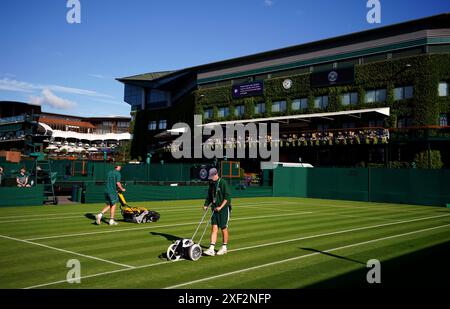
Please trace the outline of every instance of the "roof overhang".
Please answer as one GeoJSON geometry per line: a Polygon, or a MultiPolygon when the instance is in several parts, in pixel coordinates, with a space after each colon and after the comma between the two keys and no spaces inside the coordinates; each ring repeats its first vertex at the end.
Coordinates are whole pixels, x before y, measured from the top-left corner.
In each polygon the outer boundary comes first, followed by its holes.
{"type": "Polygon", "coordinates": [[[390,115],[390,107],[383,107],[381,108],[364,109],[356,110],[352,110],[333,112],[318,113],[308,114],[304,114],[285,116],[258,118],[249,119],[218,122],[214,122],[200,125],[200,127],[224,125],[242,123],[240,124],[259,122],[280,122],[292,120],[307,121],[313,118],[323,118],[327,119],[332,120],[332,117],[343,116],[347,116],[360,118],[362,114],[371,113],[375,113],[380,114],[386,116],[390,115]]]}

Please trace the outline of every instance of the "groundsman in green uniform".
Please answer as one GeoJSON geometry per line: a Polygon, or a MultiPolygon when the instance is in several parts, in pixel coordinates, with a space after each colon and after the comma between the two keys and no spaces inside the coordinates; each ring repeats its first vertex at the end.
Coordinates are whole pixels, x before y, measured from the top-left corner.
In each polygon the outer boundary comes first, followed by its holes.
{"type": "Polygon", "coordinates": [[[209,172],[210,185],[207,197],[204,204],[204,211],[206,211],[210,206],[213,212],[211,219],[212,230],[211,233],[211,241],[209,249],[204,252],[205,255],[214,256],[216,253],[214,249],[217,239],[218,228],[219,226],[222,232],[223,242],[221,249],[220,248],[216,255],[223,255],[227,253],[227,247],[229,235],[228,230],[228,223],[230,218],[231,208],[231,199],[230,190],[226,182],[218,176],[217,168],[212,168],[209,172]]]}
{"type": "Polygon", "coordinates": [[[121,165],[116,165],[114,170],[108,172],[106,181],[105,186],[104,194],[106,203],[106,205],[100,213],[95,216],[97,224],[101,224],[103,215],[110,209],[110,216],[109,225],[117,225],[117,223],[114,219],[115,214],[116,204],[119,199],[118,194],[118,189],[122,192],[126,191],[120,183],[121,179],[121,175],[120,173],[121,169],[121,165]]]}

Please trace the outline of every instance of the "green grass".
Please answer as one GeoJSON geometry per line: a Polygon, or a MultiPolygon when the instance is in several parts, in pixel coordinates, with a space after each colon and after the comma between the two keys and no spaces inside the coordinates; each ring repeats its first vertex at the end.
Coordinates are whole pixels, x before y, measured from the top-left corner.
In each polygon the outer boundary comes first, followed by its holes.
{"type": "MultiPolygon", "coordinates": [[[[229,253],[225,256],[203,257],[196,262],[185,260],[169,263],[163,256],[175,238],[190,238],[201,217],[201,200],[131,203],[161,212],[160,222],[139,225],[120,221],[118,226],[94,225],[90,214],[99,212],[103,204],[5,208],[0,212],[0,288],[198,288],[292,288],[315,287],[366,287],[367,261],[374,258],[381,261],[382,286],[394,287],[405,286],[437,286],[448,283],[449,273],[450,209],[435,207],[294,198],[248,198],[234,200],[230,231],[229,253]],[[66,282],[67,269],[66,262],[71,259],[78,259],[81,264],[81,284],[70,284],[66,282]]],[[[209,245],[209,229],[201,245],[209,245]]]]}

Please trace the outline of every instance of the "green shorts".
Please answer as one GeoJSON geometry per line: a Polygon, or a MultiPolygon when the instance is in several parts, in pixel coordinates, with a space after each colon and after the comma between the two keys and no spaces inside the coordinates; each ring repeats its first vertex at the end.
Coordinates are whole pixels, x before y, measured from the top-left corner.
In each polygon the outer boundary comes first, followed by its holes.
{"type": "Polygon", "coordinates": [[[228,223],[230,216],[230,208],[229,206],[225,206],[220,212],[214,212],[211,219],[211,225],[216,225],[222,229],[224,229],[228,228],[228,223]]]}
{"type": "Polygon", "coordinates": [[[107,193],[105,191],[105,198],[106,204],[111,206],[115,205],[118,201],[119,199],[117,193],[113,194],[107,193]]]}

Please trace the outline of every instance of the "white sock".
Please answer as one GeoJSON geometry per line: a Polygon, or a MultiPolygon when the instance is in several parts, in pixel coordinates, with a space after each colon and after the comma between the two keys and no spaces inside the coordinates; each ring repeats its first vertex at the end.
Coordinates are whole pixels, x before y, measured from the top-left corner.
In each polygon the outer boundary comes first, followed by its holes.
{"type": "Polygon", "coordinates": [[[214,245],[210,245],[209,249],[212,250],[216,249],[215,248],[215,246],[214,245]]]}

